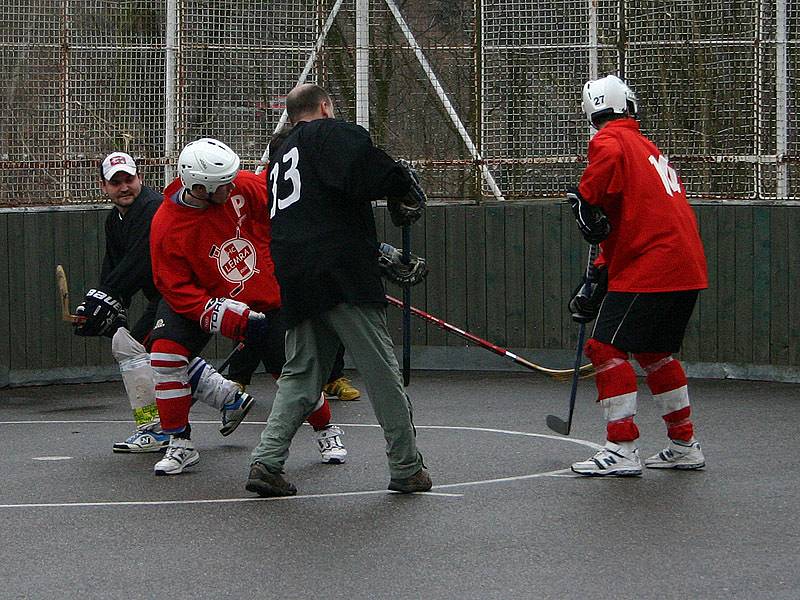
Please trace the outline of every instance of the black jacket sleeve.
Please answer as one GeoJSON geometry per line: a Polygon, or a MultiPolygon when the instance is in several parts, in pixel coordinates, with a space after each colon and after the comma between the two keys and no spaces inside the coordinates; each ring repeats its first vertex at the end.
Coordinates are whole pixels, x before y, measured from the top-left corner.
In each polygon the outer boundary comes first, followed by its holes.
{"type": "Polygon", "coordinates": [[[161,196],[149,188],[143,188],[143,192],[128,212],[121,220],[117,214],[112,213],[106,223],[106,252],[101,273],[101,286],[106,290],[121,297],[125,305],[129,304],[132,297],[137,291],[153,287],[153,281],[149,241],[151,221],[160,204],[161,196]]]}

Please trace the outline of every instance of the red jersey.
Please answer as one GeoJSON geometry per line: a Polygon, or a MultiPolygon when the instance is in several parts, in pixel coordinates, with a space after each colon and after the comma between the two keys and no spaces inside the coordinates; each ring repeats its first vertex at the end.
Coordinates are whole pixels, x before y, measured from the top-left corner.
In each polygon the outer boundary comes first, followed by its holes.
{"type": "Polygon", "coordinates": [[[270,227],[267,208],[266,171],[263,176],[241,170],[234,180],[235,187],[224,205],[210,205],[205,208],[192,207],[182,202],[183,184],[178,178],[165,189],[163,202],[153,218],[150,238],[153,273],[156,286],[172,309],[190,319],[197,321],[209,299],[220,297],[235,299],[258,311],[280,308],[280,293],[270,252],[270,227]]]}
{"type": "Polygon", "coordinates": [[[677,174],[657,147],[640,132],[638,122],[627,118],[608,122],[590,141],[588,155],[589,163],[580,181],[579,192],[586,201],[601,208],[608,217],[612,227],[610,235],[600,245],[602,250],[601,259],[608,266],[609,292],[660,292],[704,289],[708,287],[706,262],[694,212],[687,200],[683,186],[677,174]]]}

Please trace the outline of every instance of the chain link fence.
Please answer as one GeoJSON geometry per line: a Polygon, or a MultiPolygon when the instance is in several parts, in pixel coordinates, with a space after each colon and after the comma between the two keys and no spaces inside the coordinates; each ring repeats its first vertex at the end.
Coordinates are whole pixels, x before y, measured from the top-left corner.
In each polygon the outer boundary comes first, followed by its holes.
{"type": "Polygon", "coordinates": [[[285,95],[303,74],[332,91],[340,117],[367,124],[376,142],[395,155],[414,160],[434,201],[531,200],[561,197],[564,187],[577,181],[583,168],[590,131],[580,110],[580,90],[585,79],[614,72],[623,75],[640,97],[642,127],[678,167],[690,196],[698,200],[793,204],[800,201],[798,106],[800,94],[800,0],[549,0],[532,2],[487,0],[288,0],[281,2],[214,0],[6,0],[0,7],[0,94],[0,207],[103,202],[96,179],[99,161],[112,150],[124,150],[138,158],[149,184],[159,188],[171,177],[178,152],[186,142],[206,134],[229,143],[253,169],[283,113],[285,95]]]}

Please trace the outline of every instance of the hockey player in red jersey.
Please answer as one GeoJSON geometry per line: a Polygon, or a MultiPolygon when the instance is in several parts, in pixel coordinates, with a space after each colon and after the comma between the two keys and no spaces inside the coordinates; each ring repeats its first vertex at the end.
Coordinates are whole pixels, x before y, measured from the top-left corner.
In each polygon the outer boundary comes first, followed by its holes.
{"type": "MultiPolygon", "coordinates": [[[[282,336],[273,335],[281,300],[269,248],[270,237],[265,179],[241,169],[239,157],[225,144],[209,137],[187,144],[178,158],[179,177],[165,189],[164,199],[151,224],[151,253],[155,283],[164,298],[159,306],[153,331],[151,361],[156,381],[156,398],[163,431],[172,435],[166,456],[153,467],[156,475],[178,474],[199,461],[199,454],[192,443],[189,411],[192,403],[188,370],[189,360],[203,349],[214,332],[253,346],[282,342],[282,336]]],[[[308,419],[316,431],[329,427],[330,409],[322,394],[308,419]]],[[[238,409],[247,411],[254,400],[246,393],[239,393],[229,401],[242,404],[238,409]]],[[[343,462],[345,452],[337,436],[342,433],[337,427],[336,440],[341,451],[340,460],[326,462],[343,462]]]]}
{"type": "Polygon", "coordinates": [[[597,132],[589,144],[588,165],[577,188],[567,193],[583,236],[591,243],[599,243],[602,251],[597,263],[609,290],[600,303],[598,294],[589,300],[578,294],[569,303],[574,319],[585,322],[597,318],[585,352],[595,367],[598,396],[607,424],[607,444],[591,458],[571,465],[574,472],[585,475],[611,476],[641,475],[643,469],[638,450],[639,431],[633,419],[637,408],[637,378],[629,359],[631,354],[646,374],[646,383],[660,407],[670,440],[667,447],[643,462],[648,468],[697,469],[706,466],[703,454],[694,434],[686,377],[682,365],[671,355],[679,350],[700,289],[707,288],[706,261],[694,213],[688,203],[683,184],[665,156],[640,130],[636,119],[637,99],[628,86],[620,79],[612,75],[584,84],[582,109],[597,132]]]}

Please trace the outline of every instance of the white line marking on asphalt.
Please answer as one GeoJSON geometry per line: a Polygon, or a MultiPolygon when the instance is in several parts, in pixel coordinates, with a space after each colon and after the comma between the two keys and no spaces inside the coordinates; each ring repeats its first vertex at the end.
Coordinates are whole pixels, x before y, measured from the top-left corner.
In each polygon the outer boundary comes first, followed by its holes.
{"type": "MultiPolygon", "coordinates": [[[[0,504],[0,508],[37,508],[131,506],[209,504],[256,502],[279,500],[293,500],[358,496],[396,493],[383,490],[362,491],[319,494],[313,494],[268,498],[257,497],[185,500],[143,501],[114,501],[92,502],[55,503],[0,504]]],[[[551,435],[492,428],[459,426],[416,425],[416,429],[430,429],[464,431],[472,431],[548,439],[574,443],[598,450],[603,447],[587,440],[551,435]]],[[[511,482],[546,477],[572,478],[569,468],[548,472],[448,484],[434,485],[433,490],[511,482]]],[[[120,423],[129,424],[130,420],[62,420],[40,421],[0,421],[0,425],[31,424],[114,424],[120,423]]],[[[464,494],[451,494],[442,492],[430,491],[416,494],[421,495],[462,498],[464,494]]],[[[353,427],[378,428],[379,424],[341,424],[342,427],[353,427]]],[[[247,421],[241,425],[266,425],[265,421],[247,421]]],[[[218,421],[193,421],[192,424],[203,424],[218,425],[218,421]]],[[[72,457],[39,457],[44,460],[66,459],[72,457]]]]}
{"type": "Polygon", "coordinates": [[[69,460],[74,457],[68,456],[42,456],[40,457],[32,457],[32,460],[43,461],[58,461],[69,460]]]}
{"type": "MultiPolygon", "coordinates": [[[[322,494],[311,494],[291,496],[263,498],[259,497],[182,500],[148,501],[108,501],[61,503],[38,503],[0,504],[0,509],[13,508],[60,508],[83,507],[100,507],[178,505],[241,503],[286,500],[296,500],[369,495],[400,495],[386,490],[363,491],[322,494]]],[[[464,494],[459,494],[428,492],[421,492],[413,495],[435,496],[461,498],[464,494]]]]}

